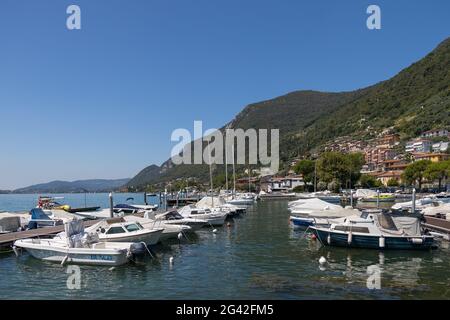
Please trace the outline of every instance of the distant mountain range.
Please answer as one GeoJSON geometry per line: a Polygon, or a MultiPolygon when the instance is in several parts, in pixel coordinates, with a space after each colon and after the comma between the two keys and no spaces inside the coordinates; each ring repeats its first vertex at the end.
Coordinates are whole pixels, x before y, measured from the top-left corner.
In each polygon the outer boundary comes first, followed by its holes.
{"type": "Polygon", "coordinates": [[[72,193],[95,192],[108,192],[116,190],[120,188],[128,183],[130,179],[128,178],[126,179],[118,179],[110,180],[102,179],[80,180],[71,182],[65,181],[53,181],[48,183],[38,184],[14,190],[13,193],[72,193]]]}
{"type": "MultiPolygon", "coordinates": [[[[287,167],[290,161],[296,157],[318,151],[326,143],[338,137],[349,136],[363,140],[372,138],[386,128],[391,128],[405,140],[418,135],[423,131],[441,127],[450,129],[450,40],[449,37],[425,57],[402,71],[392,78],[369,87],[351,92],[332,93],[312,91],[297,91],[270,100],[248,105],[229,123],[223,127],[248,129],[253,128],[280,129],[280,159],[283,166],[287,167]]],[[[147,167],[128,182],[127,187],[139,188],[150,184],[161,183],[175,179],[193,177],[206,181],[208,176],[208,167],[204,165],[174,165],[169,159],[159,167],[154,165],[147,167]]],[[[224,170],[218,166],[216,170],[224,170]]]]}

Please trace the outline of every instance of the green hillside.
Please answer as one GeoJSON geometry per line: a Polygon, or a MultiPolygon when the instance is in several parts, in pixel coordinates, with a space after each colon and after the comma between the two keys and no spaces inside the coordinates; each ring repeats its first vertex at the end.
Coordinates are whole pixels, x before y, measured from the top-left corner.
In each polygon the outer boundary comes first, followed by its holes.
{"type": "MultiPolygon", "coordinates": [[[[392,127],[405,139],[416,136],[426,130],[439,127],[450,127],[450,37],[440,44],[436,49],[421,60],[413,64],[392,78],[369,87],[351,92],[331,93],[311,91],[298,91],[273,99],[249,105],[224,127],[248,129],[253,128],[280,128],[280,157],[284,164],[300,154],[304,154],[338,137],[348,135],[361,139],[369,139],[386,127],[392,127]]],[[[169,160],[160,167],[150,166],[142,171],[128,183],[128,186],[140,186],[173,180],[179,178],[195,177],[206,182],[208,175],[208,167],[203,165],[186,165],[174,166],[169,160]]],[[[216,166],[218,172],[223,172],[223,166],[216,166]]]]}

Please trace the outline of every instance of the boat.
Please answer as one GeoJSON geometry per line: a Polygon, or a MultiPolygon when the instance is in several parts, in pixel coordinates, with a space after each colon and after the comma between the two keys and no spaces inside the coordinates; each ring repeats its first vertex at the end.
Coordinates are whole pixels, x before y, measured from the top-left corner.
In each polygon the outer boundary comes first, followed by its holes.
{"type": "MultiPolygon", "coordinates": [[[[433,207],[439,205],[439,203],[434,199],[430,197],[424,197],[426,198],[421,198],[414,201],[415,207],[415,209],[420,210],[421,210],[427,207],[433,207]]],[[[407,210],[412,208],[413,206],[413,201],[408,201],[406,202],[401,202],[394,204],[391,208],[394,210],[407,210]]]]}
{"type": "Polygon", "coordinates": [[[223,225],[228,214],[227,212],[223,212],[213,211],[208,208],[198,208],[194,205],[187,205],[178,210],[179,214],[187,218],[194,218],[204,220],[206,220],[209,225],[218,226],[223,225]]]}
{"type": "Polygon", "coordinates": [[[239,206],[241,205],[246,206],[250,206],[254,204],[256,200],[256,195],[251,193],[236,194],[235,192],[235,194],[227,199],[226,198],[226,203],[233,205],[239,206]]]}
{"type": "Polygon", "coordinates": [[[146,210],[142,208],[140,208],[134,205],[124,204],[116,204],[113,209],[115,213],[130,214],[142,213],[146,210]]]}
{"type": "Polygon", "coordinates": [[[162,220],[156,220],[145,218],[140,217],[133,215],[129,215],[122,218],[127,222],[134,222],[138,223],[146,229],[151,229],[149,230],[155,229],[162,228],[163,230],[160,236],[159,240],[164,241],[173,238],[177,238],[181,232],[183,234],[193,231],[191,227],[187,225],[175,224],[166,223],[166,221],[162,220]]]}
{"type": "Polygon", "coordinates": [[[365,202],[394,202],[396,198],[394,194],[390,193],[379,193],[373,190],[369,189],[357,189],[355,193],[355,197],[358,201],[365,202]]]}
{"type": "Polygon", "coordinates": [[[205,196],[199,201],[194,205],[198,208],[206,208],[213,209],[225,212],[228,212],[228,216],[233,217],[238,216],[246,212],[246,207],[237,206],[226,202],[223,196],[205,196]]]}
{"type": "Polygon", "coordinates": [[[435,248],[435,244],[434,237],[422,231],[421,226],[421,220],[422,216],[418,214],[405,214],[393,212],[385,212],[381,210],[365,210],[359,217],[355,216],[344,218],[337,223],[333,223],[329,227],[317,226],[312,226],[309,228],[321,243],[326,246],[336,246],[350,248],[365,248],[385,250],[425,250],[435,248]]]}
{"type": "Polygon", "coordinates": [[[122,265],[128,262],[132,259],[134,249],[138,247],[135,243],[118,243],[99,241],[96,234],[85,233],[82,221],[76,220],[64,225],[65,229],[64,233],[52,239],[24,239],[15,241],[13,247],[17,255],[20,251],[17,249],[25,249],[32,257],[42,260],[61,263],[112,266],[122,265]]]}
{"type": "Polygon", "coordinates": [[[28,229],[35,229],[45,227],[55,226],[64,224],[65,220],[58,218],[51,218],[45,213],[43,209],[39,208],[35,208],[30,211],[31,216],[28,223],[28,229]]]}
{"type": "Polygon", "coordinates": [[[310,199],[317,199],[328,202],[329,203],[333,203],[333,204],[337,203],[339,204],[341,200],[341,196],[326,190],[327,191],[320,191],[308,193],[297,193],[295,194],[297,199],[301,200],[310,199]]]}
{"type": "Polygon", "coordinates": [[[164,229],[160,228],[151,229],[143,227],[139,222],[135,221],[127,222],[124,218],[121,217],[115,218],[103,220],[86,229],[89,232],[97,232],[100,241],[111,242],[142,242],[148,245],[153,245],[158,242],[164,229]]]}
{"type": "Polygon", "coordinates": [[[93,211],[100,209],[100,207],[96,206],[92,207],[72,208],[71,206],[66,204],[62,204],[55,200],[65,199],[63,198],[65,197],[58,197],[40,196],[38,199],[38,203],[37,208],[45,209],[48,210],[55,209],[59,210],[63,210],[70,213],[82,212],[93,211]]]}
{"type": "Polygon", "coordinates": [[[307,227],[315,225],[330,225],[338,220],[337,219],[353,216],[358,216],[362,213],[359,210],[351,208],[344,208],[340,207],[342,208],[331,210],[323,210],[311,211],[310,213],[301,215],[291,215],[290,218],[291,223],[295,226],[303,227],[307,227]]]}
{"type": "Polygon", "coordinates": [[[179,212],[175,210],[171,210],[163,213],[158,213],[160,214],[154,213],[146,212],[143,218],[151,219],[155,221],[159,221],[164,222],[165,225],[175,225],[186,226],[190,227],[190,231],[196,231],[200,229],[205,226],[209,225],[208,221],[203,219],[183,217],[179,212]]]}
{"type": "Polygon", "coordinates": [[[299,199],[294,201],[288,202],[288,209],[294,214],[309,214],[314,211],[327,210],[335,210],[342,209],[342,206],[329,203],[329,202],[316,198],[308,198],[306,199],[299,199]]]}
{"type": "Polygon", "coordinates": [[[424,216],[431,217],[441,218],[443,219],[450,220],[450,203],[444,203],[434,206],[429,206],[422,209],[421,211],[424,216]]]}

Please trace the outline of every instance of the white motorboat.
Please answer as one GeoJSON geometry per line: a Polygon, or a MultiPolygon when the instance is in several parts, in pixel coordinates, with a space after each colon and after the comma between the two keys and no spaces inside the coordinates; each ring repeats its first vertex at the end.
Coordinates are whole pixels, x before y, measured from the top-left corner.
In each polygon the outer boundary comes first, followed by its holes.
{"type": "Polygon", "coordinates": [[[379,193],[373,190],[369,189],[357,189],[354,195],[355,199],[362,202],[394,202],[395,200],[395,195],[392,193],[379,193]]]}
{"type": "Polygon", "coordinates": [[[129,215],[122,218],[128,222],[134,222],[138,223],[142,226],[147,229],[155,229],[162,228],[163,230],[160,236],[160,241],[162,241],[173,238],[177,238],[181,232],[183,234],[193,231],[191,227],[187,225],[175,224],[166,223],[166,221],[162,220],[156,220],[145,218],[140,217],[133,215],[129,215]]]}
{"type": "Polygon", "coordinates": [[[342,206],[329,203],[329,202],[321,200],[317,198],[313,198],[309,199],[301,199],[289,202],[288,205],[288,209],[294,214],[309,214],[314,211],[327,210],[335,210],[342,209],[342,206]]]}
{"type": "Polygon", "coordinates": [[[82,221],[74,221],[65,224],[65,228],[64,237],[62,234],[54,239],[25,239],[15,241],[13,248],[15,252],[19,252],[18,248],[24,249],[33,257],[42,260],[61,263],[84,264],[93,265],[116,266],[127,263],[133,255],[133,251],[134,243],[120,243],[100,242],[97,235],[84,232],[82,221]]]}
{"type": "Polygon", "coordinates": [[[435,206],[431,206],[423,208],[421,212],[426,216],[433,217],[446,218],[444,219],[450,220],[450,203],[443,203],[435,206]]]}
{"type": "Polygon", "coordinates": [[[255,195],[254,195],[250,193],[245,193],[243,194],[237,194],[226,200],[227,203],[230,204],[240,206],[238,205],[250,206],[254,204],[255,200],[255,195]]]}
{"type": "Polygon", "coordinates": [[[216,210],[224,212],[228,212],[229,217],[230,216],[234,216],[239,215],[246,212],[246,207],[242,207],[228,203],[225,200],[222,196],[215,197],[211,196],[205,196],[194,205],[198,208],[208,208],[212,210],[216,210]]]}
{"type": "Polygon", "coordinates": [[[173,211],[168,211],[160,214],[152,213],[147,212],[144,216],[144,218],[151,219],[155,221],[159,221],[164,222],[165,225],[174,225],[187,226],[191,228],[190,232],[191,231],[196,231],[200,229],[205,226],[209,225],[208,221],[204,219],[200,219],[194,218],[184,217],[179,213],[175,210],[171,210],[173,211]]]}
{"type": "Polygon", "coordinates": [[[215,226],[219,226],[223,225],[228,214],[227,212],[223,212],[213,211],[208,208],[198,208],[194,205],[188,205],[181,208],[178,212],[184,217],[189,218],[193,218],[197,219],[206,220],[208,224],[215,226]]]}
{"type": "MultiPolygon", "coordinates": [[[[427,197],[415,200],[415,206],[416,210],[421,210],[427,207],[432,207],[438,205],[438,201],[437,200],[430,197],[427,197]]],[[[401,202],[394,204],[391,208],[395,210],[406,210],[411,209],[413,205],[413,201],[408,201],[406,202],[401,202]]]]}
{"type": "Polygon", "coordinates": [[[138,222],[128,222],[123,219],[125,218],[114,218],[101,221],[86,229],[89,232],[97,232],[100,241],[113,242],[142,242],[148,245],[153,245],[158,242],[164,229],[162,228],[157,228],[153,229],[145,228],[138,222]]]}
{"type": "Polygon", "coordinates": [[[317,191],[319,192],[305,193],[296,193],[296,197],[301,200],[308,199],[312,199],[316,198],[330,203],[340,203],[341,197],[338,195],[333,194],[329,191],[317,191]]]}

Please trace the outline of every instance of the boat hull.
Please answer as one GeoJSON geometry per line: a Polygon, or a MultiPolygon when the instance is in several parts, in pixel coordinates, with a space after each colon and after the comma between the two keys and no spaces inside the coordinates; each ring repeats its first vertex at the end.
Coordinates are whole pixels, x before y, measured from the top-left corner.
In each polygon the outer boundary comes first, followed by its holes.
{"type": "Polygon", "coordinates": [[[380,237],[376,235],[364,235],[352,234],[351,241],[349,244],[348,239],[348,233],[332,232],[325,229],[320,229],[312,227],[312,231],[323,245],[328,246],[334,246],[352,248],[364,248],[386,250],[427,250],[433,248],[434,244],[434,238],[430,236],[421,237],[422,241],[422,243],[415,243],[411,240],[421,238],[419,237],[388,236],[384,236],[384,247],[380,247],[380,237]],[[328,236],[330,236],[329,241],[328,240],[328,236]]]}
{"type": "Polygon", "coordinates": [[[159,242],[163,232],[163,229],[159,229],[161,230],[157,230],[134,235],[130,235],[128,234],[125,236],[107,236],[100,234],[99,233],[99,237],[100,241],[113,242],[136,242],[138,243],[143,242],[147,245],[154,245],[159,242]]]}
{"type": "Polygon", "coordinates": [[[78,248],[63,249],[55,248],[42,248],[39,244],[33,245],[34,244],[22,245],[17,242],[16,246],[24,249],[33,257],[37,259],[58,263],[60,263],[65,260],[66,263],[71,264],[95,265],[104,266],[119,266],[128,263],[129,259],[127,250],[107,250],[93,251],[88,249],[78,248]]]}

